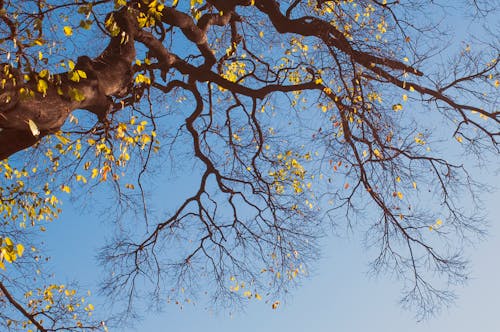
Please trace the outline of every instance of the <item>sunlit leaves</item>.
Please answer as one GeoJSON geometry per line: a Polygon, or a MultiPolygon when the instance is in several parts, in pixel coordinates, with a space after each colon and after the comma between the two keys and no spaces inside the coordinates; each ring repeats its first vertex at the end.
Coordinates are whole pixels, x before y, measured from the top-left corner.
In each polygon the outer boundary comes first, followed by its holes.
{"type": "MultiPolygon", "coordinates": [[[[64,319],[73,326],[78,327],[89,326],[88,318],[92,315],[95,308],[93,304],[87,303],[87,299],[79,294],[76,289],[70,288],[62,284],[49,284],[44,286],[35,288],[24,293],[24,299],[27,309],[32,312],[37,321],[43,322],[45,317],[49,316],[54,313],[58,313],[58,315],[64,315],[68,318],[64,319]]],[[[27,321],[11,321],[16,327],[26,329],[33,325],[28,319],[27,321]]],[[[86,294],[90,296],[90,291],[86,294]]]]}
{"type": "MultiPolygon", "coordinates": [[[[28,224],[35,225],[36,221],[45,220],[50,221],[57,217],[60,212],[57,199],[48,188],[48,184],[41,192],[26,190],[26,184],[31,175],[26,169],[20,170],[11,167],[7,161],[0,161],[0,173],[2,173],[4,178],[0,187],[0,195],[2,199],[0,202],[0,214],[4,220],[11,222],[18,222],[21,227],[26,227],[28,224]]],[[[33,167],[32,174],[36,173],[36,168],[33,167]]]]}
{"type": "Polygon", "coordinates": [[[85,71],[81,70],[70,70],[72,71],[68,72],[68,76],[71,81],[78,82],[81,80],[79,79],[86,79],[87,77],[87,75],[85,71]]]}
{"type": "Polygon", "coordinates": [[[117,37],[120,33],[121,32],[120,28],[116,22],[112,13],[105,22],[105,25],[112,37],[117,37]]]}
{"type": "Polygon", "coordinates": [[[66,193],[70,193],[71,191],[70,187],[66,185],[61,185],[60,189],[62,189],[60,190],[66,193]]]}
{"type": "Polygon", "coordinates": [[[115,5],[115,8],[119,8],[119,7],[127,5],[126,4],[126,0],[116,0],[114,1],[115,5]]]}
{"type": "Polygon", "coordinates": [[[6,270],[5,262],[12,263],[17,260],[17,258],[22,256],[24,252],[24,246],[19,243],[15,244],[9,237],[2,238],[0,235],[0,269],[6,270]]]}
{"type": "Polygon", "coordinates": [[[195,5],[201,5],[203,4],[203,0],[190,0],[190,7],[195,7],[195,5]]]}
{"type": "MultiPolygon", "coordinates": [[[[228,80],[232,82],[234,82],[238,81],[240,77],[244,76],[247,73],[246,66],[245,62],[241,61],[236,61],[232,62],[228,63],[230,64],[225,64],[226,69],[225,70],[222,74],[221,76],[228,80]]],[[[221,88],[219,89],[223,90],[225,89],[221,88]]]]}
{"type": "Polygon", "coordinates": [[[414,138],[415,143],[417,143],[419,145],[424,145],[426,144],[426,140],[425,142],[424,137],[422,133],[418,133],[414,138]]]}
{"type": "MultiPolygon", "coordinates": [[[[163,9],[165,8],[164,1],[153,0],[147,2],[147,13],[141,12],[136,16],[137,21],[140,27],[150,27],[155,25],[158,19],[159,21],[163,14],[163,9]]],[[[177,5],[175,3],[173,6],[177,5]]]]}
{"type": "Polygon", "coordinates": [[[148,85],[152,84],[151,83],[151,79],[148,77],[142,74],[138,74],[135,79],[135,82],[138,83],[144,83],[148,85]]]}
{"type": "Polygon", "coordinates": [[[47,94],[48,84],[46,80],[42,79],[38,79],[37,84],[37,91],[41,93],[45,96],[47,94]]]}
{"type": "Polygon", "coordinates": [[[162,12],[165,6],[164,7],[163,1],[153,0],[154,1],[150,1],[148,5],[148,13],[156,18],[161,18],[162,14],[162,12]]]}
{"type": "Polygon", "coordinates": [[[309,184],[305,182],[306,171],[298,159],[310,160],[310,154],[306,154],[302,156],[289,150],[284,153],[280,153],[276,156],[277,164],[275,170],[269,172],[269,176],[273,178],[273,184],[275,191],[279,194],[284,194],[287,185],[292,187],[294,193],[298,194],[302,193],[305,187],[311,188],[309,184]]]}
{"type": "Polygon", "coordinates": [[[38,137],[40,134],[39,128],[38,127],[34,121],[30,119],[28,119],[28,125],[30,130],[33,135],[33,136],[38,137]]]}
{"type": "Polygon", "coordinates": [[[64,26],[63,29],[65,35],[67,36],[71,36],[73,33],[73,29],[69,26],[64,26]]]}
{"type": "MultiPolygon", "coordinates": [[[[70,138],[59,133],[55,135],[61,143],[59,153],[66,154],[66,151],[73,151],[73,155],[79,159],[81,156],[80,152],[83,148],[82,145],[86,145],[93,150],[92,157],[97,158],[98,162],[93,161],[91,159],[83,163],[83,168],[81,173],[75,175],[75,180],[83,185],[90,180],[97,179],[103,183],[111,179],[117,181],[120,179],[120,175],[130,161],[133,154],[145,149],[150,146],[153,151],[158,151],[159,147],[159,143],[154,130],[148,130],[148,122],[144,120],[138,122],[136,117],[132,117],[129,122],[121,122],[117,124],[114,134],[114,140],[112,145],[108,140],[102,139],[96,140],[92,138],[88,138],[82,143],[79,139],[75,142],[71,142],[70,138]]],[[[128,189],[134,189],[134,185],[125,182],[124,186],[128,189]]]]}
{"type": "Polygon", "coordinates": [[[433,230],[437,230],[442,227],[443,223],[444,222],[440,219],[437,219],[435,223],[433,225],[429,226],[429,230],[431,231],[433,230]]]}
{"type": "Polygon", "coordinates": [[[400,104],[396,104],[392,106],[392,110],[396,112],[399,111],[403,109],[403,106],[400,104]]]}

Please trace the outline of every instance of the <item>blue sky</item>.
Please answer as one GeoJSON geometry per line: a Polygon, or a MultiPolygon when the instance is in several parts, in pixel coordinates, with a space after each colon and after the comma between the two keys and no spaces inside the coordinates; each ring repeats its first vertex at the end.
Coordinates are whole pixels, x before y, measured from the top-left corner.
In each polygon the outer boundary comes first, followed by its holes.
{"type": "MultiPolygon", "coordinates": [[[[287,331],[291,332],[308,331],[388,331],[428,332],[441,331],[468,332],[476,330],[493,331],[498,327],[498,309],[500,305],[500,265],[495,257],[500,250],[500,228],[498,224],[500,195],[496,193],[485,196],[485,207],[488,212],[491,225],[489,236],[474,248],[468,249],[472,270],[470,282],[466,286],[457,288],[458,300],[454,305],[444,309],[440,315],[423,322],[417,322],[412,312],[405,311],[398,305],[399,293],[401,284],[385,275],[375,278],[367,274],[367,253],[361,247],[355,236],[342,238],[332,237],[326,239],[322,257],[316,265],[316,271],[276,310],[272,310],[269,303],[253,300],[245,310],[232,313],[225,311],[215,312],[207,307],[207,303],[185,304],[182,310],[176,305],[165,303],[163,312],[146,314],[136,327],[117,331],[158,331],[171,330],[194,331],[200,330],[224,332],[229,331],[287,331]]],[[[107,227],[100,223],[95,216],[82,214],[67,203],[61,220],[55,222],[49,230],[49,236],[58,238],[57,247],[48,242],[54,253],[52,262],[58,278],[78,279],[83,289],[93,288],[102,271],[95,264],[95,252],[107,227]],[[59,248],[65,248],[66,256],[56,252],[59,248]],[[67,233],[79,235],[68,237],[67,233]]],[[[490,178],[489,183],[500,183],[498,175],[490,178]]],[[[484,181],[488,175],[483,174],[484,181]]]]}

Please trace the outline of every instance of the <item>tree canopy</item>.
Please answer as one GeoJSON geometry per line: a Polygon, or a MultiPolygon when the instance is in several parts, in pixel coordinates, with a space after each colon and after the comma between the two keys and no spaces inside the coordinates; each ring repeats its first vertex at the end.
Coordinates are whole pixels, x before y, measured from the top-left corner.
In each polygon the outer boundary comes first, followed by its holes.
{"type": "Polygon", "coordinates": [[[39,236],[60,213],[65,194],[81,197],[93,206],[93,192],[113,199],[107,208],[117,229],[99,255],[109,277],[103,281],[102,292],[133,314],[136,299],[147,293],[152,301],[185,301],[201,293],[220,305],[231,306],[251,299],[267,301],[273,309],[279,306],[280,297],[307,275],[308,266],[319,257],[318,240],[332,228],[353,230],[364,236],[364,244],[376,252],[371,267],[374,273],[384,272],[401,279],[403,306],[412,308],[420,316],[428,316],[453,299],[453,286],[467,280],[467,263],[463,253],[464,246],[485,233],[485,219],[480,210],[480,193],[487,189],[468,174],[466,157],[486,165],[499,160],[499,37],[489,19],[500,8],[496,2],[464,1],[451,8],[446,1],[354,0],[192,0],[0,1],[0,169],[3,175],[0,187],[0,326],[2,330],[76,331],[106,330],[111,321],[92,314],[95,306],[82,299],[78,289],[53,282],[43,265],[46,259],[39,236]],[[440,22],[452,11],[485,22],[481,35],[459,44],[440,22]],[[188,174],[193,182],[176,189],[168,185],[180,174],[188,174]],[[171,192],[168,202],[162,195],[171,192]]]}

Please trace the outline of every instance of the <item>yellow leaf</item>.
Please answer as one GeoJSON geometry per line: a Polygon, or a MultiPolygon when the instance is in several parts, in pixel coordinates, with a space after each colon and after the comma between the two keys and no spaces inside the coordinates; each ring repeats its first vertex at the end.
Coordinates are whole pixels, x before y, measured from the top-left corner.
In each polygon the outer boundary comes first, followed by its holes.
{"type": "Polygon", "coordinates": [[[7,246],[13,246],[13,242],[12,241],[9,237],[5,237],[4,241],[7,246]]]}
{"type": "Polygon", "coordinates": [[[17,250],[17,254],[20,258],[23,255],[24,251],[24,246],[21,244],[17,244],[16,249],[17,249],[16,252],[17,250]]]}
{"type": "Polygon", "coordinates": [[[85,177],[81,175],[76,175],[76,181],[80,181],[84,183],[87,183],[87,181],[85,177]]]}
{"type": "Polygon", "coordinates": [[[65,185],[61,185],[60,189],[64,192],[69,193],[71,192],[71,190],[69,186],[65,185]]]}
{"type": "Polygon", "coordinates": [[[272,305],[272,309],[277,309],[279,307],[280,303],[280,301],[275,301],[272,305]]]}
{"type": "Polygon", "coordinates": [[[74,71],[72,71],[68,73],[69,78],[71,81],[78,82],[80,81],[80,76],[74,71]]]}
{"type": "Polygon", "coordinates": [[[1,253],[2,253],[4,258],[8,263],[12,263],[15,259],[16,257],[9,252],[4,248],[3,247],[1,253]]]}
{"type": "Polygon", "coordinates": [[[86,79],[87,77],[86,72],[81,70],[78,70],[76,71],[78,75],[82,78],[86,79]]]}
{"type": "Polygon", "coordinates": [[[63,135],[61,131],[59,131],[55,133],[56,138],[63,144],[66,145],[69,143],[70,143],[70,139],[64,136],[63,135]]]}
{"type": "Polygon", "coordinates": [[[65,35],[67,36],[71,36],[73,33],[73,31],[71,27],[69,26],[64,26],[63,30],[65,35]]]}
{"type": "Polygon", "coordinates": [[[29,119],[28,122],[29,127],[33,135],[34,136],[36,137],[40,135],[40,132],[36,124],[33,120],[29,119]]]}
{"type": "Polygon", "coordinates": [[[120,8],[118,7],[126,5],[126,1],[124,0],[115,0],[115,8],[120,8]]]}
{"type": "Polygon", "coordinates": [[[258,300],[262,300],[262,298],[260,294],[256,293],[255,294],[255,298],[258,300]]]}
{"type": "Polygon", "coordinates": [[[259,32],[259,37],[262,38],[263,38],[264,34],[264,32],[262,31],[259,32]]]}
{"type": "Polygon", "coordinates": [[[47,76],[49,76],[49,71],[46,69],[42,70],[39,74],[39,77],[43,78],[47,76]]]}
{"type": "Polygon", "coordinates": [[[45,96],[48,88],[48,85],[46,81],[42,79],[39,79],[37,83],[37,91],[41,93],[45,96]]]}
{"type": "Polygon", "coordinates": [[[243,295],[244,296],[248,298],[251,298],[252,294],[250,290],[249,292],[248,290],[244,292],[243,295]]]}
{"type": "Polygon", "coordinates": [[[178,4],[178,0],[173,0],[172,5],[173,7],[177,5],[178,4]]]}
{"type": "Polygon", "coordinates": [[[403,108],[404,107],[400,104],[396,104],[392,106],[392,109],[397,112],[398,111],[402,110],[403,108]]]}

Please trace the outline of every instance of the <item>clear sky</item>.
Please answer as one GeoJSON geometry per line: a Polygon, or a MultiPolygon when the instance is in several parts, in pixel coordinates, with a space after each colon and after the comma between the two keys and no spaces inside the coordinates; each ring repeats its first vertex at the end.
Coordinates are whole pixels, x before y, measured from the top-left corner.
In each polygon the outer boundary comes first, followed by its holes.
{"type": "MultiPolygon", "coordinates": [[[[215,331],[219,332],[240,331],[287,332],[314,331],[318,332],[337,331],[435,332],[448,331],[460,332],[481,331],[495,331],[498,327],[498,309],[500,305],[500,266],[496,254],[500,252],[500,228],[498,224],[500,213],[500,193],[484,195],[491,226],[489,236],[475,247],[468,250],[472,263],[471,281],[466,286],[457,288],[458,300],[438,316],[418,323],[411,312],[402,310],[398,303],[401,284],[385,275],[375,278],[367,275],[367,255],[355,237],[341,239],[334,236],[325,240],[326,244],[323,248],[323,256],[316,265],[317,269],[289,299],[276,310],[272,310],[270,304],[253,300],[244,312],[230,313],[226,311],[216,312],[206,308],[206,303],[184,305],[182,311],[178,306],[165,303],[164,312],[146,314],[135,328],[118,331],[215,331]]],[[[58,277],[79,280],[83,288],[93,288],[102,271],[95,263],[95,252],[107,227],[99,224],[95,216],[81,212],[66,203],[62,219],[54,223],[49,231],[49,238],[57,238],[57,247],[52,245],[55,241],[48,242],[54,252],[63,247],[66,255],[53,254],[53,263],[58,277]],[[67,233],[79,235],[69,237],[67,233]]],[[[492,183],[500,184],[500,177],[483,174],[482,179],[492,183]]]]}

